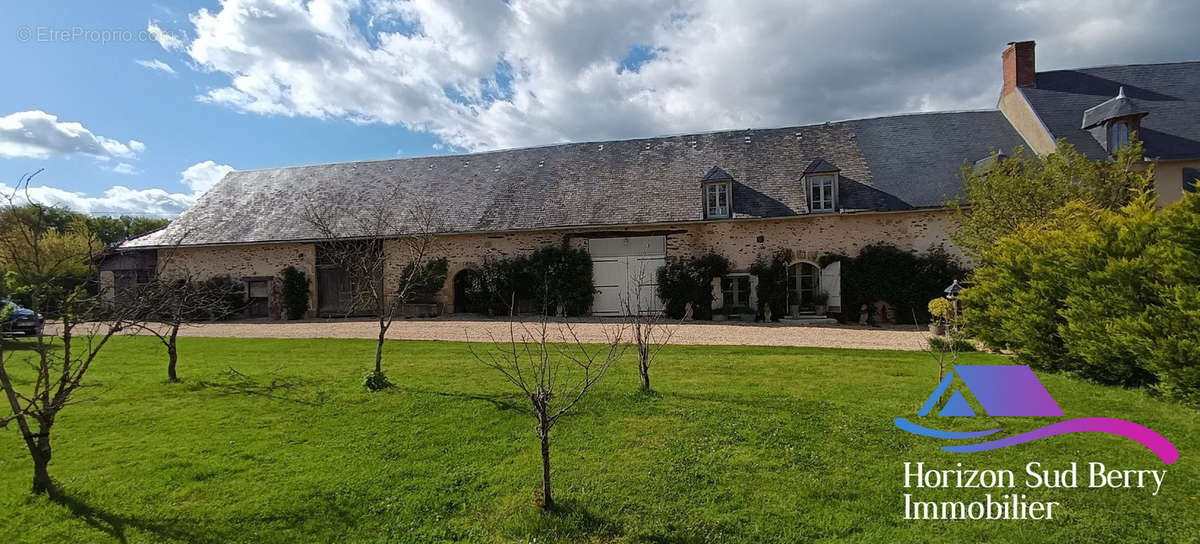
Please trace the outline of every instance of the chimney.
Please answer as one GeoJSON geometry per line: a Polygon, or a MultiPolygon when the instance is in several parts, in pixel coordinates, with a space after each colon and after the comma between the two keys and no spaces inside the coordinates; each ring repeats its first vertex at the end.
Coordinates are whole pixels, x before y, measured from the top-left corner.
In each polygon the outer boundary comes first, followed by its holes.
{"type": "Polygon", "coordinates": [[[1001,95],[1007,95],[1018,87],[1034,86],[1036,82],[1035,61],[1034,51],[1035,41],[1022,41],[1020,42],[1010,42],[1002,53],[1003,71],[1003,87],[1001,95]]]}

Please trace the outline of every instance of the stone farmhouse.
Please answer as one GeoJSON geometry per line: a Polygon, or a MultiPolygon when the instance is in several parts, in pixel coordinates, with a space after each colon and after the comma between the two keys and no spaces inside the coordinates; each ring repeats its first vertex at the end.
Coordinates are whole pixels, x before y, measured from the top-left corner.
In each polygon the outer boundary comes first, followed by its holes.
{"type": "MultiPolygon", "coordinates": [[[[634,267],[655,268],[670,259],[716,250],[733,260],[733,273],[714,282],[715,304],[754,305],[757,281],[747,271],[757,255],[789,247],[796,257],[789,274],[789,302],[801,307],[817,293],[827,293],[829,312],[840,312],[840,263],[819,266],[821,254],[853,254],[866,245],[882,241],[919,252],[938,246],[956,252],[947,236],[953,219],[944,203],[962,194],[962,168],[1023,146],[1041,154],[1051,153],[1061,138],[1093,158],[1104,158],[1135,135],[1144,142],[1148,160],[1157,160],[1157,188],[1162,202],[1176,201],[1184,190],[1194,191],[1200,165],[1200,62],[1136,65],[1036,72],[1033,42],[1013,42],[1002,53],[1002,87],[997,109],[911,114],[792,127],[728,131],[614,141],[576,143],[458,155],[312,165],[231,172],[167,228],[127,241],[100,263],[101,281],[117,293],[157,274],[180,274],[184,268],[195,277],[227,276],[244,283],[250,314],[277,317],[278,277],[286,266],[295,266],[313,279],[309,305],[315,315],[344,315],[348,297],[340,271],[322,260],[322,237],[303,217],[304,195],[338,202],[366,202],[388,197],[387,187],[399,182],[414,201],[431,202],[444,214],[438,252],[449,261],[449,276],[438,297],[444,312],[466,310],[464,283],[482,262],[564,241],[587,248],[593,260],[596,294],[592,315],[621,315],[624,295],[654,293],[653,275],[632,280],[634,267]]],[[[383,243],[388,254],[398,254],[404,231],[383,243]]],[[[384,281],[397,281],[403,261],[389,262],[384,281]]]]}

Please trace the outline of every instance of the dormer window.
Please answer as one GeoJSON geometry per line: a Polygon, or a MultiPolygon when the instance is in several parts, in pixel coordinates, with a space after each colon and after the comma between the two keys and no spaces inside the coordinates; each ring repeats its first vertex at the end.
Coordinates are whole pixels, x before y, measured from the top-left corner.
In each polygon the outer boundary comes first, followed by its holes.
{"type": "Polygon", "coordinates": [[[1129,145],[1134,133],[1138,131],[1141,118],[1149,113],[1137,101],[1125,95],[1124,87],[1120,87],[1116,96],[1085,111],[1083,115],[1082,129],[1090,131],[1094,138],[1110,153],[1115,154],[1123,147],[1129,145]]]}
{"type": "Polygon", "coordinates": [[[733,177],[721,168],[715,166],[701,179],[703,218],[708,219],[733,218],[733,177]]]}
{"type": "Polygon", "coordinates": [[[729,217],[729,203],[730,183],[711,183],[706,185],[706,199],[707,203],[706,214],[708,218],[722,218],[729,217]]]}
{"type": "Polygon", "coordinates": [[[809,213],[825,213],[832,212],[837,209],[838,187],[838,179],[841,172],[836,166],[822,158],[816,158],[805,170],[804,177],[809,213]]]}
{"type": "Polygon", "coordinates": [[[809,176],[810,196],[810,209],[814,212],[830,211],[834,210],[835,204],[834,200],[835,177],[830,175],[809,176]]]}

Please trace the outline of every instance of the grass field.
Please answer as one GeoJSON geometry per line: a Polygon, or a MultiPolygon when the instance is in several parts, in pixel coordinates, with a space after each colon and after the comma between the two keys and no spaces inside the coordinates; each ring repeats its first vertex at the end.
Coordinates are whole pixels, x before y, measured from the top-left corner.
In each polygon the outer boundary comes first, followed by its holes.
{"type": "MultiPolygon", "coordinates": [[[[1144,448],[1123,438],[1091,433],[1062,436],[997,451],[969,454],[942,453],[938,441],[897,431],[892,418],[913,415],[936,383],[936,365],[923,353],[796,348],[674,347],[663,351],[654,373],[657,395],[639,394],[633,360],[628,357],[554,430],[553,451],[558,512],[542,513],[532,502],[541,470],[532,421],[512,387],[471,358],[463,343],[389,342],[384,367],[399,387],[373,395],[359,385],[373,357],[372,341],[181,338],[181,384],[166,384],[162,346],[145,338],[116,338],[90,376],[104,387],[82,391],[96,399],[66,409],[55,428],[55,457],[50,469],[68,498],[60,502],[29,496],[29,457],[13,427],[0,432],[0,542],[527,542],[798,542],[826,538],[860,541],[1181,542],[1200,540],[1200,414],[1147,397],[1141,392],[1094,386],[1051,374],[1041,378],[1069,417],[1112,416],[1144,423],[1172,440],[1182,455],[1169,467],[1144,448]],[[1057,469],[1079,461],[1081,485],[1087,485],[1087,462],[1098,461],[1117,469],[1168,469],[1158,497],[1149,489],[1017,489],[1034,500],[1061,502],[1052,521],[904,521],[904,461],[924,461],[928,467],[1012,469],[1020,479],[1029,460],[1057,469]]],[[[917,490],[922,500],[977,500],[1011,490],[917,490]]],[[[967,354],[966,363],[1001,363],[997,355],[967,354]]],[[[1042,424],[1028,419],[1003,425],[1024,430],[1042,424]]],[[[986,425],[976,418],[953,425],[961,430],[986,425]]]]}

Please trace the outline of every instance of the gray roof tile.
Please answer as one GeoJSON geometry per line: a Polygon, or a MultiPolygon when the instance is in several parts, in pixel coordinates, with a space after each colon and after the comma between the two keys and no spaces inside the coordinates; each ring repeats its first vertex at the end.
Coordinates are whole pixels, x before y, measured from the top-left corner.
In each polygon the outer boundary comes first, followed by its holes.
{"type": "Polygon", "coordinates": [[[1036,86],[1019,88],[1055,139],[1064,138],[1089,157],[1095,159],[1109,156],[1102,144],[1088,131],[1081,128],[1084,112],[1113,98],[1123,86],[1126,95],[1148,114],[1141,119],[1139,137],[1144,143],[1148,157],[1165,159],[1200,158],[1200,62],[1131,65],[1039,72],[1036,76],[1036,86]]]}
{"type": "Polygon", "coordinates": [[[993,149],[1010,150],[1022,141],[998,110],[917,114],[755,131],[747,144],[744,130],[608,142],[578,143],[460,155],[342,163],[231,172],[165,229],[124,243],[126,248],[172,245],[182,237],[185,245],[197,245],[312,240],[321,238],[303,219],[304,194],[335,202],[362,202],[380,198],[395,179],[413,196],[431,200],[445,210],[445,226],[451,233],[689,222],[703,219],[697,181],[716,165],[734,179],[734,217],[783,217],[806,213],[802,177],[805,169],[819,156],[841,167],[840,206],[849,209],[895,210],[938,205],[961,192],[960,170],[966,160],[982,159],[993,149]]]}

